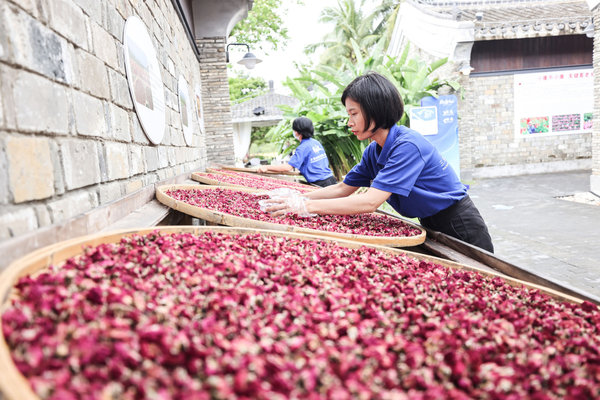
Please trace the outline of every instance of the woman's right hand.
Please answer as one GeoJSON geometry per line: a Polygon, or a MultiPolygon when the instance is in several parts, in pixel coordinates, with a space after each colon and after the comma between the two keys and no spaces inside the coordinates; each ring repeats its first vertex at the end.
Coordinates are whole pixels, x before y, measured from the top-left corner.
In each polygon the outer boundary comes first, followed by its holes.
{"type": "Polygon", "coordinates": [[[259,173],[264,173],[268,172],[268,166],[261,166],[263,165],[260,166],[255,170],[259,173]]]}

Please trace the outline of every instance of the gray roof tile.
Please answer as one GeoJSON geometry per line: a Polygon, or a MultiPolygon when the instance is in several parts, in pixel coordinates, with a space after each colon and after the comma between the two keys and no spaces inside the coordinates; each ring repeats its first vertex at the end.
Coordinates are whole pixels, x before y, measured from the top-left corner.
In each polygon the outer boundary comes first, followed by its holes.
{"type": "Polygon", "coordinates": [[[470,21],[474,22],[475,40],[483,40],[530,36],[552,36],[576,34],[581,34],[590,22],[592,14],[585,0],[504,0],[472,1],[447,1],[409,0],[416,6],[429,14],[434,14],[439,17],[464,21],[470,21]],[[479,13],[480,19],[476,18],[479,13]]]}

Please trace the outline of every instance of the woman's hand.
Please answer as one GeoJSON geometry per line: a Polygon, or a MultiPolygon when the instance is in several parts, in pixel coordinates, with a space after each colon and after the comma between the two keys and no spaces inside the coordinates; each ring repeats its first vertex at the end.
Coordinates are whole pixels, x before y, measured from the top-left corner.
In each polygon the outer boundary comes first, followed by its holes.
{"type": "Polygon", "coordinates": [[[264,173],[268,172],[268,166],[264,166],[263,165],[259,166],[256,170],[256,172],[260,173],[264,173]]]}
{"type": "Polygon", "coordinates": [[[265,204],[265,211],[276,217],[284,216],[289,213],[298,215],[300,217],[306,218],[316,216],[315,214],[312,214],[307,211],[307,206],[306,202],[310,200],[300,196],[294,195],[294,196],[279,198],[273,198],[268,200],[265,204]]]}
{"type": "Polygon", "coordinates": [[[277,217],[282,216],[292,211],[288,209],[287,200],[286,198],[275,198],[268,201],[266,208],[265,206],[265,211],[277,217]]]}

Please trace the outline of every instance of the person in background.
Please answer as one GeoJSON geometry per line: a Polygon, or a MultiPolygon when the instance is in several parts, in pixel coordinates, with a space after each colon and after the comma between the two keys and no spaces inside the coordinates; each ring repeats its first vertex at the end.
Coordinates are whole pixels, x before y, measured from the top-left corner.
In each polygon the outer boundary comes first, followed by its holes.
{"type": "Polygon", "coordinates": [[[273,199],[267,210],[275,215],[294,213],[306,217],[316,214],[333,214],[346,215],[374,212],[385,200],[401,215],[411,218],[417,217],[424,227],[441,232],[493,253],[493,245],[486,225],[478,210],[468,195],[467,190],[449,164],[429,141],[419,133],[404,126],[397,125],[404,112],[403,102],[396,87],[382,75],[371,72],[358,77],[345,88],[341,98],[349,116],[348,127],[359,140],[371,140],[361,159],[346,176],[343,182],[302,195],[303,201],[295,199],[273,199]],[[350,196],[360,187],[369,187],[366,192],[350,196]]]}
{"type": "Polygon", "coordinates": [[[314,131],[313,123],[309,118],[303,117],[299,117],[292,122],[293,135],[300,142],[293,155],[288,162],[278,165],[261,166],[257,168],[257,172],[261,173],[272,172],[285,172],[290,171],[294,168],[298,169],[305,179],[309,183],[324,187],[336,184],[337,181],[329,167],[329,162],[324,149],[320,142],[313,139],[314,131]]]}

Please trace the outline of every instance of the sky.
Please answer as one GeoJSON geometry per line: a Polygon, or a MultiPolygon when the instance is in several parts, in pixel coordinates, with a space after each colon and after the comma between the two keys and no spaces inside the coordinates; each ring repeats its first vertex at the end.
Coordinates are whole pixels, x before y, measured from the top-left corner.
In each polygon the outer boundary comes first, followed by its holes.
{"type": "MultiPolygon", "coordinates": [[[[337,0],[303,0],[304,5],[290,4],[288,13],[283,18],[288,30],[289,40],[285,50],[271,51],[267,56],[257,49],[251,49],[252,54],[263,60],[253,70],[248,70],[243,67],[236,66],[236,70],[239,68],[250,75],[262,77],[266,81],[273,80],[276,93],[287,94],[287,88],[282,85],[282,81],[288,76],[296,76],[296,71],[293,62],[304,60],[303,50],[306,45],[318,42],[332,29],[332,25],[320,23],[318,20],[322,9],[326,7],[332,7],[337,5],[337,0]]],[[[231,54],[231,60],[234,64],[243,56],[243,52],[231,54]]]]}

